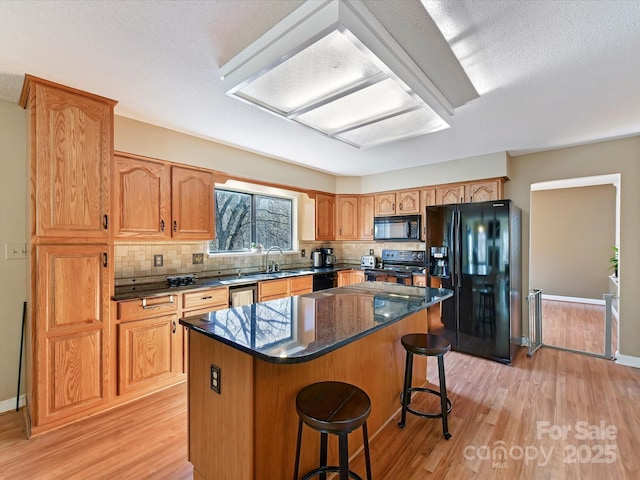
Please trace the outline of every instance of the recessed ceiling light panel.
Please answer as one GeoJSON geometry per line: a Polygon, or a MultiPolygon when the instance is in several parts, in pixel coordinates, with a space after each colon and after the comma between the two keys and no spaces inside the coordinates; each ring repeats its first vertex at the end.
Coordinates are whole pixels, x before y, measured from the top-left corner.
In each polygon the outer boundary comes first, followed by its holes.
{"type": "Polygon", "coordinates": [[[326,135],[357,147],[368,147],[448,128],[447,118],[453,114],[453,107],[360,0],[309,0],[242,52],[220,68],[228,94],[266,110],[317,130],[326,135]]]}

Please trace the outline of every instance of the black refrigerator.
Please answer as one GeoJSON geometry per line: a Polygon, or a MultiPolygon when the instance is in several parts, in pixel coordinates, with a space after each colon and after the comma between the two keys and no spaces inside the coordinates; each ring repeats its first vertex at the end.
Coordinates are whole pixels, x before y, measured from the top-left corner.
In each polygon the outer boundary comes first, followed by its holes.
{"type": "Polygon", "coordinates": [[[444,336],[452,343],[452,349],[506,363],[510,363],[517,347],[521,345],[521,210],[508,200],[486,202],[430,206],[426,208],[426,250],[428,261],[429,284],[454,290],[454,298],[441,304],[441,321],[430,325],[430,332],[444,336]]]}

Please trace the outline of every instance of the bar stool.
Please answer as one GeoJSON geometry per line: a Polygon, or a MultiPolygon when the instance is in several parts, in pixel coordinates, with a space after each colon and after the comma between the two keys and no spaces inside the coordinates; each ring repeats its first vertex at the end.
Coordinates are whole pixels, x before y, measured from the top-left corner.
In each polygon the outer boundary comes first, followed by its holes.
{"type": "Polygon", "coordinates": [[[402,405],[401,421],[397,424],[401,428],[405,427],[407,411],[418,416],[433,418],[442,418],[443,437],[448,440],[452,436],[448,430],[447,414],[452,410],[452,402],[447,398],[444,362],[444,354],[451,349],[451,343],[442,337],[429,334],[407,334],[402,337],[401,342],[406,351],[406,361],[403,392],[400,397],[402,405]],[[414,354],[428,356],[436,356],[438,360],[439,383],[440,392],[429,388],[411,386],[414,354]],[[418,411],[409,407],[412,392],[427,392],[439,396],[441,400],[441,413],[427,413],[418,411]]]}
{"type": "Polygon", "coordinates": [[[294,476],[294,480],[298,480],[298,475],[303,422],[311,428],[321,433],[320,458],[320,466],[305,474],[302,480],[306,480],[319,474],[321,479],[326,479],[326,472],[339,472],[339,480],[346,480],[350,478],[362,480],[360,476],[349,470],[348,460],[348,434],[361,426],[363,430],[364,446],[367,480],[371,480],[371,472],[367,425],[366,421],[370,413],[371,405],[369,396],[361,389],[353,385],[341,382],[327,381],[312,384],[302,389],[296,397],[296,409],[299,419],[294,476]],[[327,466],[327,446],[328,434],[333,434],[339,436],[339,466],[327,466]]]}

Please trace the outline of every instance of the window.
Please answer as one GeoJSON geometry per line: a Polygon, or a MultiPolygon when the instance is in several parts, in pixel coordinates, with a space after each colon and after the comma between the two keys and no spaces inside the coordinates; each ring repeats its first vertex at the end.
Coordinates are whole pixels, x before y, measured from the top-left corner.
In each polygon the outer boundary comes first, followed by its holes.
{"type": "Polygon", "coordinates": [[[216,239],[210,242],[209,247],[210,253],[247,251],[252,243],[262,244],[265,249],[271,246],[278,246],[283,250],[292,250],[293,212],[292,199],[227,190],[216,188],[215,193],[216,239]]]}

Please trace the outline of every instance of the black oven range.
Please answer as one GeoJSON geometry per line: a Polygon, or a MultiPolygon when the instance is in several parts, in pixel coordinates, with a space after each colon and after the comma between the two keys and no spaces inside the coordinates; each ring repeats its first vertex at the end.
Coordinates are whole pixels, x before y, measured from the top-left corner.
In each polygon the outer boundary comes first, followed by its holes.
{"type": "Polygon", "coordinates": [[[371,268],[365,269],[365,279],[368,281],[383,281],[408,285],[413,285],[413,273],[423,273],[427,265],[425,251],[421,250],[396,250],[386,249],[382,251],[381,264],[380,268],[371,268]]]}

